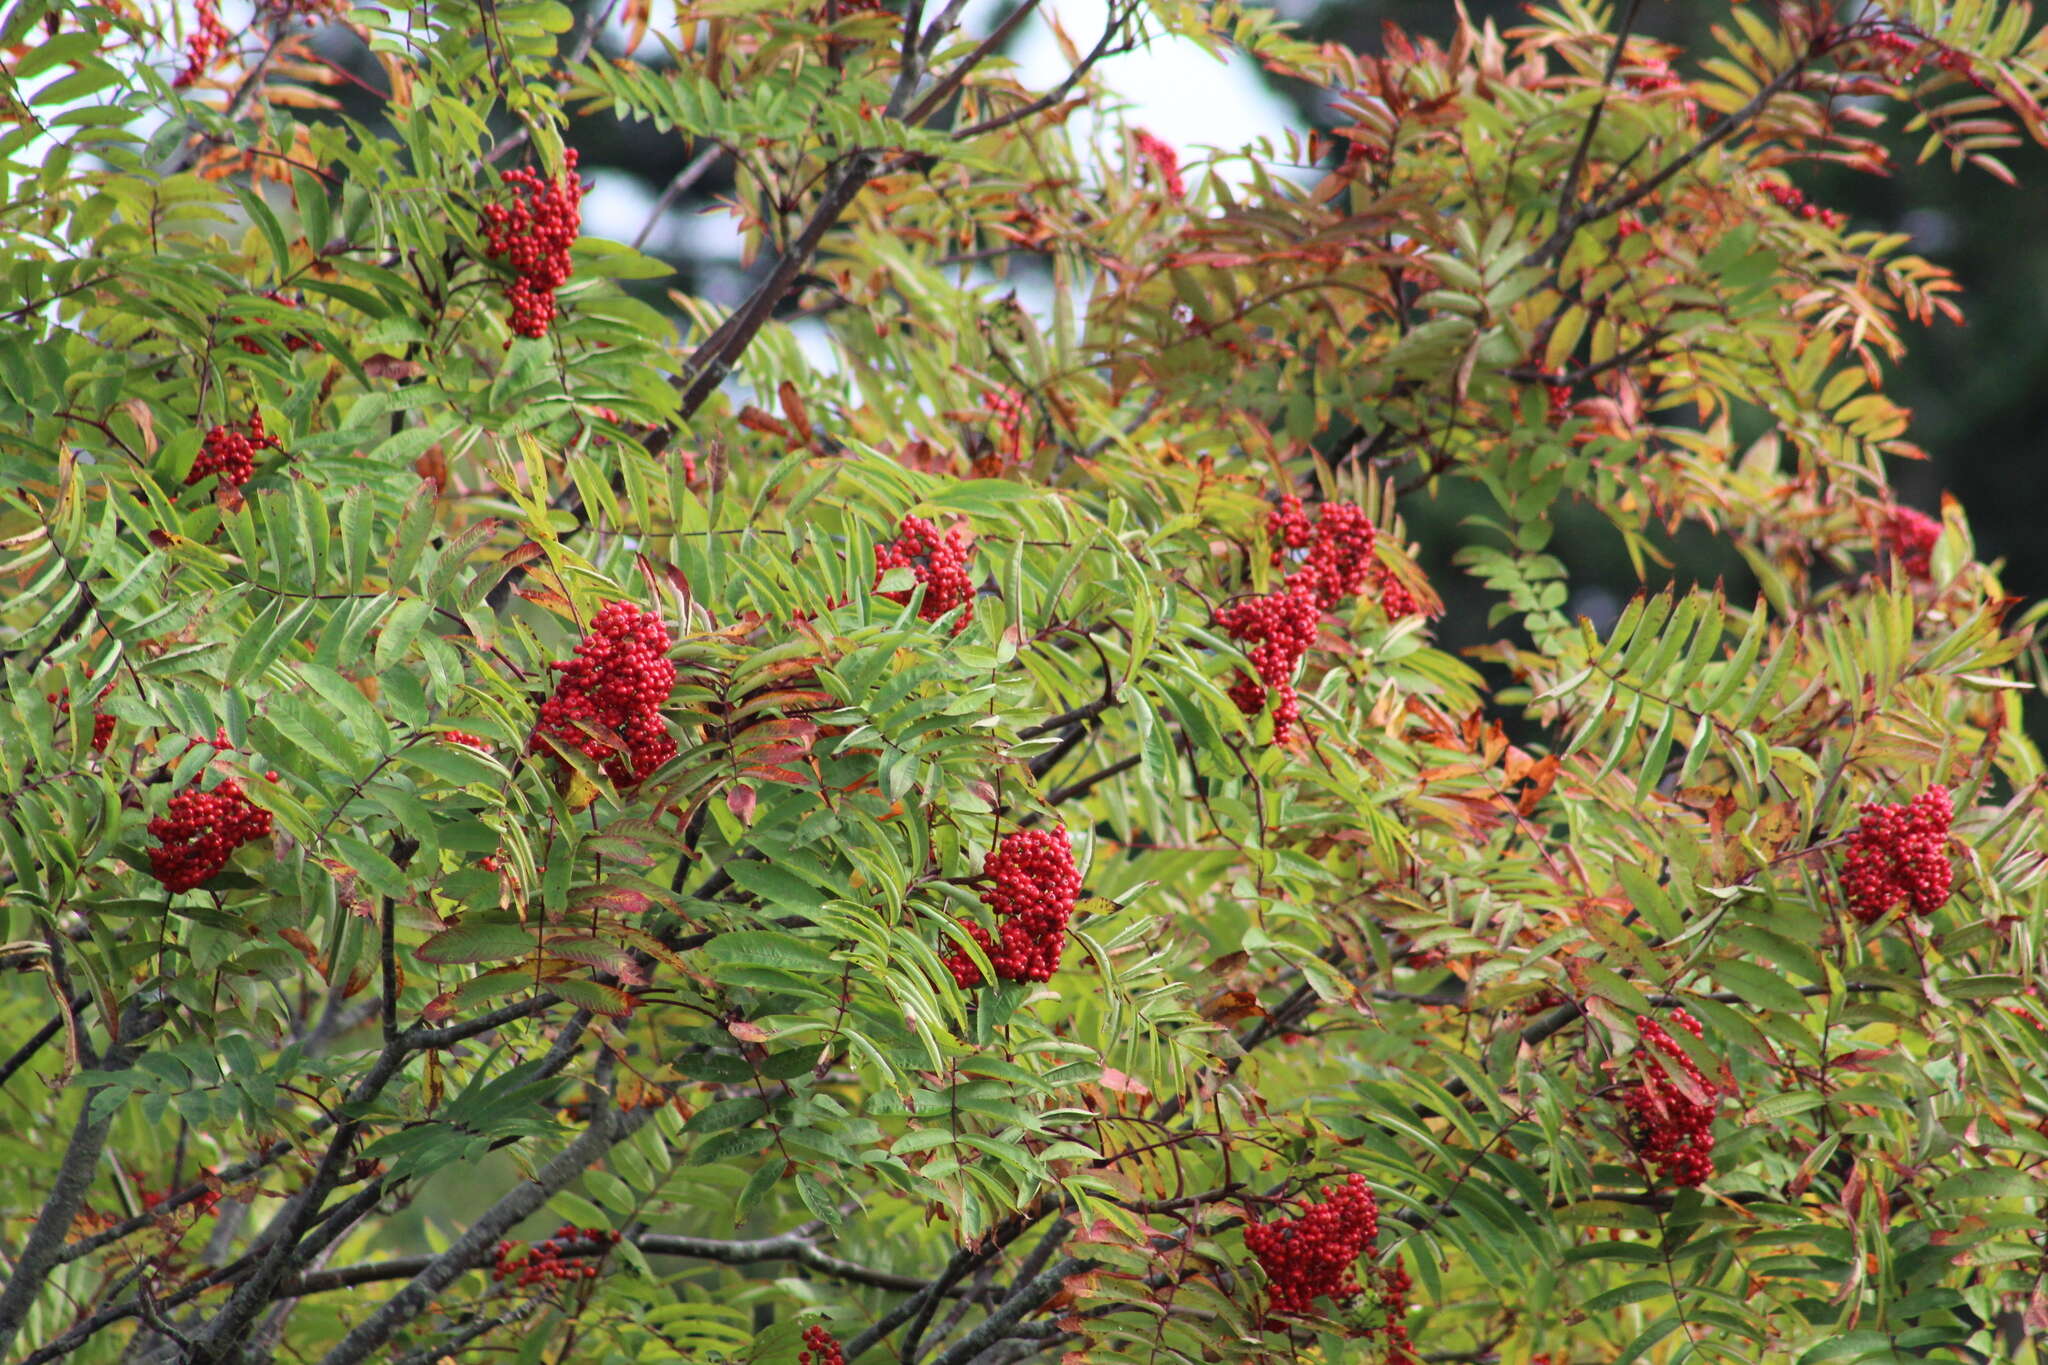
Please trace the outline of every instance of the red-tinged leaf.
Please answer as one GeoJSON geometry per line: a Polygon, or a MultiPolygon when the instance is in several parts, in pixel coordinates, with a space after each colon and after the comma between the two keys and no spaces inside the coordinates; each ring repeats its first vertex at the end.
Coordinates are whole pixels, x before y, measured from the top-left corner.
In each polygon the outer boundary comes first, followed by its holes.
{"type": "Polygon", "coordinates": [[[732,814],[745,826],[751,826],[759,799],[753,787],[744,784],[736,784],[727,790],[726,803],[732,814]]]}
{"type": "Polygon", "coordinates": [[[790,434],[788,428],[780,421],[766,412],[751,405],[746,405],[740,412],[737,419],[741,425],[750,429],[783,437],[786,441],[790,434]]]}
{"type": "Polygon", "coordinates": [[[525,966],[492,969],[461,983],[430,1001],[424,1013],[430,1021],[439,1022],[455,1016],[473,1003],[496,996],[531,989],[533,975],[525,966]]]}
{"type": "Polygon", "coordinates": [[[592,912],[629,915],[644,914],[653,903],[650,897],[639,891],[617,886],[597,887],[572,901],[571,912],[592,912]]]}
{"type": "Polygon", "coordinates": [[[785,415],[803,441],[807,443],[813,439],[813,428],[797,389],[791,381],[785,380],[778,386],[778,399],[785,415]]]}
{"type": "Polygon", "coordinates": [[[621,946],[585,935],[550,939],[543,946],[546,953],[614,973],[630,972],[634,969],[630,956],[621,946]]]}
{"type": "Polygon", "coordinates": [[[372,379],[391,381],[408,381],[423,377],[427,371],[421,362],[405,360],[380,351],[364,359],[361,363],[363,371],[372,379]]]}
{"type": "Polygon", "coordinates": [[[767,1030],[746,1020],[733,1020],[726,1025],[728,1033],[741,1042],[764,1043],[774,1036],[767,1030]]]}
{"type": "Polygon", "coordinates": [[[324,980],[328,979],[328,965],[324,956],[306,933],[296,927],[288,926],[279,930],[280,937],[293,946],[324,980]]]}
{"type": "Polygon", "coordinates": [[[666,947],[653,935],[634,927],[622,924],[610,926],[610,931],[616,933],[622,941],[674,970],[688,974],[702,981],[708,979],[692,971],[682,957],[666,947]]]}
{"type": "Polygon", "coordinates": [[[2023,1314],[2022,1326],[2032,1333],[2048,1333],[2048,1291],[2038,1281],[2031,1292],[2027,1307],[2023,1314]]]}
{"type": "Polygon", "coordinates": [[[465,923],[435,935],[415,949],[415,956],[421,961],[439,965],[499,961],[520,957],[535,950],[535,941],[532,933],[521,925],[501,923],[465,923]]]}
{"type": "Polygon", "coordinates": [[[552,982],[549,989],[576,1007],[609,1017],[619,1018],[631,1015],[636,1003],[631,996],[616,988],[587,980],[571,979],[552,982]]]}
{"type": "Polygon", "coordinates": [[[1114,1068],[1104,1067],[1098,1081],[1104,1088],[1118,1093],[1144,1097],[1149,1097],[1151,1093],[1148,1087],[1142,1082],[1114,1068]]]}
{"type": "MultiPolygon", "coordinates": [[[[814,780],[813,775],[782,767],[772,766],[749,766],[743,770],[747,778],[767,782],[804,787],[810,786],[814,780]]],[[[751,824],[751,814],[742,815],[736,808],[733,813],[740,817],[744,823],[751,824]]]]}

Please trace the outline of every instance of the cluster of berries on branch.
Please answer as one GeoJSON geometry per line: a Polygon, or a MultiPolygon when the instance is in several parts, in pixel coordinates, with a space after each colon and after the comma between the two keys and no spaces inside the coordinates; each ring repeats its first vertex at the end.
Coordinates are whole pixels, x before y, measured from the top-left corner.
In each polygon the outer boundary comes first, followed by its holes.
{"type": "Polygon", "coordinates": [[[564,175],[544,180],[532,169],[518,168],[501,172],[500,181],[512,191],[503,202],[483,206],[481,226],[488,254],[505,259],[516,276],[506,287],[505,294],[512,307],[512,331],[525,338],[545,337],[556,314],[555,292],[568,282],[572,271],[570,250],[580,231],[582,186],[575,174],[579,158],[573,148],[564,153],[564,175]]]}
{"type": "MultiPolygon", "coordinates": [[[[1658,1166],[1660,1175],[1683,1187],[1700,1186],[1713,1172],[1713,1118],[1719,1087],[1709,1081],[1662,1025],[1647,1017],[1638,1017],[1637,1024],[1643,1050],[1637,1055],[1642,1080],[1622,1090],[1619,1101],[1627,1111],[1631,1145],[1641,1158],[1658,1166]],[[1650,1053],[1665,1057],[1685,1079],[1684,1087],[1650,1053]]],[[[1669,1020],[1698,1039],[1703,1035],[1702,1026],[1683,1008],[1674,1008],[1669,1020]]]]}
{"type": "Polygon", "coordinates": [[[260,451],[282,449],[280,440],[266,431],[261,413],[254,410],[246,423],[216,425],[207,432],[201,449],[185,479],[186,486],[195,485],[210,475],[217,475],[221,486],[239,488],[253,476],[256,457],[260,451]]]}
{"type": "Polygon", "coordinates": [[[842,1348],[834,1336],[823,1326],[813,1325],[805,1329],[803,1336],[805,1349],[798,1354],[799,1365],[846,1365],[842,1348]]]}
{"type": "MultiPolygon", "coordinates": [[[[237,848],[268,836],[272,826],[272,814],[252,803],[236,778],[226,778],[207,791],[201,791],[195,783],[171,797],[166,814],[149,821],[148,834],[159,843],[147,851],[153,876],[169,891],[176,894],[205,884],[223,869],[237,848]]],[[[209,743],[218,752],[232,748],[223,729],[211,740],[194,740],[189,748],[209,743]]],[[[276,782],[276,774],[270,771],[265,778],[276,782]]]]}
{"type": "Polygon", "coordinates": [[[1946,849],[1955,810],[1947,787],[1936,784],[1907,804],[1867,803],[1862,806],[1859,827],[1850,834],[1840,881],[1850,914],[1865,925],[1877,921],[1903,901],[1919,916],[1931,915],[1949,900],[1954,876],[1946,849]]]}
{"type": "Polygon", "coordinates": [[[918,613],[921,620],[935,621],[958,608],[963,608],[951,631],[959,635],[973,621],[975,592],[968,568],[969,549],[965,537],[957,525],[940,536],[933,524],[925,519],[906,515],[900,522],[896,539],[876,547],[876,579],[879,597],[903,605],[911,600],[912,590],[879,591],[879,582],[892,569],[909,568],[917,584],[925,589],[918,613]]]}
{"type": "Polygon", "coordinates": [[[1352,1269],[1357,1260],[1371,1250],[1377,1238],[1379,1215],[1376,1200],[1362,1175],[1352,1174],[1340,1185],[1321,1187],[1322,1201],[1307,1203],[1299,1216],[1247,1222],[1243,1238],[1265,1273],[1272,1312],[1283,1314],[1307,1313],[1316,1297],[1327,1297],[1339,1305],[1358,1296],[1363,1288],[1352,1269]]]}
{"type": "MultiPolygon", "coordinates": [[[[93,713],[93,725],[90,743],[94,752],[105,753],[117,722],[113,716],[95,709],[93,713]]],[[[57,707],[59,724],[68,721],[71,710],[70,689],[67,685],[59,691],[46,694],[46,701],[57,707]]],[[[112,692],[114,684],[110,683],[98,694],[103,699],[112,692]]]]}
{"type": "MultiPolygon", "coordinates": [[[[303,332],[289,331],[283,335],[283,344],[288,352],[295,353],[304,349],[322,350],[319,343],[303,332]]],[[[266,290],[259,296],[286,309],[297,309],[301,304],[275,290],[266,290]]],[[[235,344],[247,354],[261,355],[265,348],[255,337],[245,335],[235,338],[235,344]]],[[[241,326],[245,325],[268,326],[267,319],[248,319],[238,315],[229,315],[228,322],[232,325],[241,326]]]]}
{"type": "Polygon", "coordinates": [[[1014,465],[1023,458],[1023,434],[1022,425],[1027,407],[1024,395],[1014,388],[1005,387],[984,396],[983,408],[994,417],[1001,439],[999,450],[1001,459],[1005,464],[1014,465]]]}
{"type": "Polygon", "coordinates": [[[570,659],[548,664],[561,674],[554,693],[542,703],[529,749],[538,753],[549,743],[581,753],[599,764],[614,784],[624,788],[640,781],[677,754],[677,745],[668,733],[659,710],[671,696],[677,679],[675,665],[667,656],[672,641],[660,618],[630,603],[613,602],[600,609],[570,659]]]}
{"type": "Polygon", "coordinates": [[[1781,207],[1805,220],[1816,221],[1829,228],[1841,228],[1846,222],[1846,215],[1836,210],[1824,208],[1808,200],[1802,191],[1786,182],[1766,181],[1762,187],[1766,195],[1781,207]]]}
{"type": "Polygon", "coordinates": [[[438,733],[438,739],[443,742],[469,748],[484,753],[491,753],[493,747],[490,742],[477,735],[457,729],[449,729],[438,733]]]}
{"type": "MultiPolygon", "coordinates": [[[[1082,885],[1064,825],[1049,830],[1021,830],[1006,836],[984,862],[984,875],[990,880],[980,899],[1000,920],[996,938],[980,925],[964,919],[959,922],[987,956],[998,977],[1007,981],[1050,981],[1063,952],[1068,924],[1082,885]]],[[[969,989],[985,984],[983,974],[964,949],[957,949],[944,959],[960,988],[969,989]]]]}
{"type": "Polygon", "coordinates": [[[1905,506],[1896,506],[1889,510],[1879,532],[1880,541],[1905,569],[1909,577],[1925,581],[1932,578],[1931,553],[1942,531],[1940,522],[1917,509],[1905,506]]]}
{"type": "Polygon", "coordinates": [[[186,38],[186,65],[172,80],[173,88],[189,88],[202,77],[228,43],[230,36],[219,15],[218,0],[196,0],[193,28],[186,38]]]}
{"type": "Polygon", "coordinates": [[[575,1264],[569,1254],[573,1251],[597,1251],[620,1242],[621,1236],[617,1231],[593,1227],[579,1228],[565,1223],[550,1237],[523,1254],[516,1254],[518,1243],[500,1240],[496,1245],[491,1276],[494,1281],[511,1281],[514,1287],[524,1289],[557,1283],[597,1279],[600,1268],[594,1264],[575,1264]]]}
{"type": "Polygon", "coordinates": [[[1420,610],[1411,592],[1380,563],[1375,554],[1377,529],[1361,508],[1346,502],[1324,503],[1311,522],[1298,497],[1289,493],[1269,514],[1273,564],[1298,563],[1279,591],[1237,599],[1215,612],[1216,625],[1233,639],[1246,643],[1255,675],[1238,674],[1228,693],[1244,714],[1256,715],[1272,702],[1275,741],[1286,742],[1299,718],[1299,702],[1293,684],[1296,669],[1315,642],[1322,615],[1338,606],[1344,598],[1375,589],[1390,619],[1420,610]]]}
{"type": "Polygon", "coordinates": [[[1408,1297],[1413,1285],[1412,1278],[1396,1256],[1392,1262],[1372,1268],[1372,1277],[1382,1313],[1382,1324],[1377,1330],[1383,1334],[1390,1362],[1408,1362],[1416,1360],[1405,1321],[1408,1297]]]}
{"type": "Polygon", "coordinates": [[[1167,196],[1175,201],[1184,200],[1186,192],[1185,183],[1179,166],[1178,153],[1173,147],[1145,129],[1135,129],[1133,135],[1137,152],[1149,162],[1158,175],[1167,196]]]}

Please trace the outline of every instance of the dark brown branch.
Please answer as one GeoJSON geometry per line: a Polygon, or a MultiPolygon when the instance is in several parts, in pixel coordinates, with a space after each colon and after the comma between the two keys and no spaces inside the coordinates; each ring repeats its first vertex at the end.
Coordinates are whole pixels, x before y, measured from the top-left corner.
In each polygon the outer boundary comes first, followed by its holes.
{"type": "Polygon", "coordinates": [[[321,1358],[320,1365],[356,1365],[381,1349],[398,1329],[425,1310],[439,1292],[483,1258],[501,1236],[598,1161],[610,1148],[642,1127],[658,1110],[648,1107],[622,1112],[609,1104],[601,1108],[589,1127],[531,1178],[519,1183],[393,1296],[360,1322],[321,1358]]]}
{"type": "Polygon", "coordinates": [[[1616,35],[1602,79],[1600,94],[1583,130],[1560,193],[1557,215],[1561,224],[1571,218],[1575,210],[1578,188],[1630,36],[1640,11],[1642,0],[1630,0],[1616,35]]]}
{"type": "MultiPolygon", "coordinates": [[[[0,1294],[0,1357],[4,1357],[52,1270],[61,1263],[60,1253],[90,1187],[111,1128],[114,1108],[95,1116],[96,1101],[107,1092],[107,1086],[94,1086],[85,1091],[79,1115],[51,1188],[19,1254],[15,1257],[8,1282],[0,1294]]],[[[120,1071],[133,1063],[137,1050],[120,1040],[148,1032],[159,1021],[156,1015],[132,1008],[108,1023],[113,1036],[94,1069],[104,1072],[120,1071]]]]}

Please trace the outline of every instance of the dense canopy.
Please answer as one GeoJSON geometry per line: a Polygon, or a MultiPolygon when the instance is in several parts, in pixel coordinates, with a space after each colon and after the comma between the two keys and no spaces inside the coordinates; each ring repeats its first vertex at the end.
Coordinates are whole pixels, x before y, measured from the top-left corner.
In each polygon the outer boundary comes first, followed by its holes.
{"type": "Polygon", "coordinates": [[[1223,0],[1107,0],[1100,28],[1057,28],[1070,74],[1035,89],[1002,56],[1042,9],[922,0],[355,8],[313,0],[191,11],[15,2],[0,15],[0,1050],[0,1358],[29,1365],[429,1362],[1566,1362],[2024,1360],[2048,1332],[2042,759],[2020,721],[2040,669],[2033,619],[1975,554],[1963,507],[1904,505],[1888,479],[1918,452],[1886,367],[1958,299],[1946,273],[1799,186],[1808,165],[1932,157],[1997,177],[2001,149],[2048,136],[2048,36],[2004,0],[1728,3],[1711,48],[1680,52],[1634,32],[1640,2],[1535,4],[1521,24],[1388,33],[1372,54],[1303,43],[1272,15],[1223,0]],[[751,271],[736,307],[668,288],[662,261],[586,232],[577,136],[609,119],[689,153],[670,200],[719,167],[751,271]],[[1116,120],[1118,65],[1178,38],[1314,91],[1324,120],[1279,144],[1203,150],[1116,120]],[[1454,652],[1404,510],[1465,506],[1455,567],[1486,592],[1485,647],[1454,652]],[[1553,544],[1562,510],[1594,513],[1643,578],[1625,607],[1589,610],[1553,544]],[[1747,566],[1743,588],[1672,572],[1683,536],[1747,566]]]}

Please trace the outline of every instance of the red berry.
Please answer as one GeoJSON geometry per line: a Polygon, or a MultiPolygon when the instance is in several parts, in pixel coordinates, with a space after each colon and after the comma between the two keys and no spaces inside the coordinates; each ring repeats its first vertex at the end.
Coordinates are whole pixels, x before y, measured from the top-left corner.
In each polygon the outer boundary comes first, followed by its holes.
{"type": "MultiPolygon", "coordinates": [[[[1001,980],[1043,982],[1051,979],[1063,952],[1067,927],[1082,885],[1064,826],[1049,830],[1022,830],[1006,836],[984,861],[984,872],[991,882],[980,898],[1001,921],[997,937],[980,925],[962,920],[962,925],[981,947],[1001,980]]],[[[985,984],[981,971],[962,948],[943,959],[960,986],[966,990],[985,984]]]]}
{"type": "Polygon", "coordinates": [[[230,36],[218,14],[218,0],[195,0],[195,26],[186,38],[186,66],[172,81],[173,88],[190,87],[204,74],[227,44],[230,36]]]}
{"type": "MultiPolygon", "coordinates": [[[[272,824],[271,814],[250,802],[236,779],[223,779],[210,791],[200,791],[196,784],[172,796],[166,814],[149,821],[148,832],[159,844],[148,850],[152,873],[173,894],[200,886],[223,870],[236,848],[269,835],[272,824]]],[[[213,743],[216,750],[228,747],[223,732],[213,743]]]]}
{"type": "Polygon", "coordinates": [[[660,618],[629,603],[615,602],[602,607],[571,659],[548,665],[562,674],[554,693],[542,703],[529,750],[539,752],[547,740],[599,762],[610,779],[621,788],[636,784],[677,754],[677,745],[667,731],[659,710],[673,692],[677,670],[667,654],[672,641],[660,618]],[[584,723],[612,732],[619,744],[587,731],[584,723]]]}
{"type": "Polygon", "coordinates": [[[1907,804],[1865,803],[1858,828],[1848,836],[1848,849],[1840,878],[1849,913],[1864,924],[1874,923],[1904,900],[1917,915],[1928,916],[1947,902],[1952,889],[1953,873],[1946,849],[1953,817],[1953,804],[1946,786],[1935,785],[1907,804]]]}
{"type": "MultiPolygon", "coordinates": [[[[1720,1091],[1657,1022],[1645,1017],[1636,1020],[1644,1050],[1638,1054],[1641,1081],[1622,1090],[1619,1100],[1627,1110],[1631,1142],[1639,1156],[1660,1166],[1659,1174],[1682,1186],[1700,1186],[1712,1173],[1714,1099],[1720,1091]],[[1649,1057],[1651,1050],[1666,1057],[1705,1098],[1693,1098],[1673,1080],[1667,1070],[1649,1057]]],[[[1703,1034],[1700,1024],[1682,1008],[1671,1011],[1670,1019],[1698,1039],[1703,1034]]]]}
{"type": "Polygon", "coordinates": [[[209,475],[218,475],[220,485],[239,487],[253,475],[255,456],[262,451],[282,448],[279,440],[266,432],[261,413],[253,411],[246,424],[216,424],[206,435],[203,446],[185,480],[187,486],[195,485],[209,475]]]}
{"type": "Polygon", "coordinates": [[[828,1330],[821,1326],[814,1325],[805,1329],[803,1339],[806,1349],[799,1354],[800,1365],[844,1365],[844,1356],[841,1346],[828,1330]]]}
{"type": "MultiPolygon", "coordinates": [[[[958,608],[964,608],[951,629],[956,636],[973,621],[975,591],[968,567],[969,548],[959,528],[950,528],[942,538],[929,520],[907,515],[900,521],[897,539],[876,547],[876,584],[891,569],[908,568],[925,591],[918,613],[920,620],[935,621],[958,608]]],[[[910,602],[912,590],[877,592],[881,598],[901,604],[910,602]]]]}
{"type": "Polygon", "coordinates": [[[1168,197],[1177,201],[1185,197],[1185,183],[1179,167],[1177,150],[1143,128],[1134,131],[1135,148],[1152,166],[1157,173],[1168,197]]]}
{"type": "Polygon", "coordinates": [[[1247,653],[1256,675],[1238,674],[1228,693],[1244,714],[1256,715],[1273,702],[1275,742],[1286,743],[1300,714],[1293,681],[1298,666],[1315,642],[1322,614],[1374,585],[1390,618],[1416,611],[1414,596],[1380,564],[1376,556],[1377,529],[1362,509],[1347,502],[1323,503],[1312,523],[1297,496],[1288,493],[1269,514],[1272,564],[1298,564],[1280,591],[1237,599],[1215,612],[1216,624],[1234,639],[1251,643],[1247,653]]]}
{"type": "Polygon", "coordinates": [[[1246,1246],[1258,1260],[1266,1276],[1272,1312],[1288,1314],[1306,1313],[1318,1296],[1342,1303],[1360,1294],[1362,1287],[1351,1271],[1355,1262],[1372,1248],[1378,1234],[1378,1203],[1363,1177],[1353,1173],[1341,1185],[1321,1187],[1322,1201],[1305,1203],[1300,1216],[1248,1222],[1244,1235],[1246,1246]]]}
{"type": "Polygon", "coordinates": [[[1898,506],[1891,509],[1879,532],[1879,540],[1903,566],[1910,577],[1923,580],[1932,578],[1931,551],[1938,540],[1942,529],[1940,522],[1911,507],[1898,506]]]}
{"type": "Polygon", "coordinates": [[[488,255],[505,258],[516,276],[504,289],[513,309],[512,330],[521,337],[545,337],[556,312],[555,292],[568,282],[572,269],[570,250],[580,231],[582,186],[575,175],[579,157],[573,148],[564,152],[564,176],[543,181],[535,171],[522,168],[501,172],[500,181],[512,190],[504,201],[483,207],[481,227],[488,255]]]}

